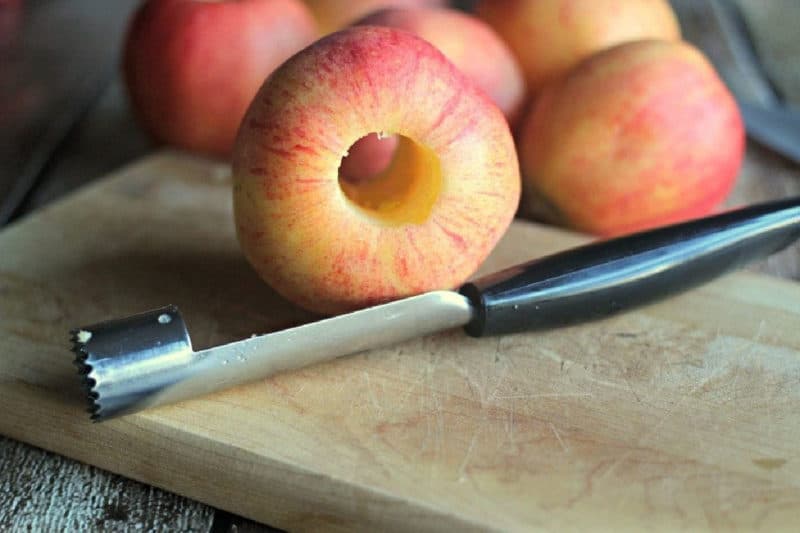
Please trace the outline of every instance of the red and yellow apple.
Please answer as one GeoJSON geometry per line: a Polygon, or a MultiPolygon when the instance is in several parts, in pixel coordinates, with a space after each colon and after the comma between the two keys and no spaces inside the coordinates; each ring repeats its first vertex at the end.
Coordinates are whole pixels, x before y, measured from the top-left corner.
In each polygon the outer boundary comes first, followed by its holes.
{"type": "Polygon", "coordinates": [[[341,29],[358,19],[376,10],[393,7],[409,7],[439,5],[444,4],[446,0],[304,0],[314,14],[321,29],[325,34],[341,29]]]}
{"type": "Polygon", "coordinates": [[[333,314],[430,290],[456,287],[472,274],[493,248],[514,217],[520,193],[520,180],[514,142],[501,111],[431,44],[410,33],[390,28],[359,26],[325,37],[283,63],[263,85],[242,121],[233,156],[234,209],[238,238],[245,256],[265,281],[290,301],[318,313],[333,314]],[[338,177],[341,160],[353,143],[367,134],[377,132],[398,135],[398,150],[389,168],[375,178],[354,184],[338,177]]]}
{"type": "Polygon", "coordinates": [[[249,104],[266,77],[288,57],[313,41],[318,34],[313,17],[300,0],[148,0],[137,12],[129,29],[125,48],[124,67],[127,88],[137,117],[145,129],[158,141],[197,151],[224,156],[230,153],[240,122],[249,104]]]}
{"type": "Polygon", "coordinates": [[[708,214],[722,202],[734,184],[743,157],[744,133],[741,115],[732,96],[703,54],[687,43],[650,40],[628,43],[603,51],[582,62],[565,77],[546,87],[523,125],[519,147],[523,177],[523,212],[553,217],[579,229],[608,237],[708,214]]]}
{"type": "Polygon", "coordinates": [[[547,83],[563,75],[583,59],[600,50],[628,41],[647,39],[679,40],[681,35],[677,20],[667,0],[481,0],[476,7],[477,14],[486,21],[503,37],[517,57],[525,74],[529,91],[534,95],[547,83]]]}
{"type": "Polygon", "coordinates": [[[372,25],[392,27],[412,32],[434,45],[469,78],[490,97],[512,123],[522,103],[525,93],[525,84],[521,70],[509,48],[489,25],[472,15],[449,8],[421,7],[413,8],[379,10],[355,23],[361,25],[372,25]]]}
{"type": "MultiPolygon", "coordinates": [[[[377,11],[358,21],[355,25],[371,25],[391,27],[412,32],[434,45],[470,79],[489,96],[512,123],[516,118],[525,95],[525,86],[521,71],[509,49],[491,28],[480,20],[468,14],[447,8],[420,7],[416,8],[391,8],[377,11]]],[[[394,153],[397,142],[395,138],[370,135],[354,145],[341,165],[341,173],[348,179],[360,181],[376,174],[388,166],[394,153]]]]}

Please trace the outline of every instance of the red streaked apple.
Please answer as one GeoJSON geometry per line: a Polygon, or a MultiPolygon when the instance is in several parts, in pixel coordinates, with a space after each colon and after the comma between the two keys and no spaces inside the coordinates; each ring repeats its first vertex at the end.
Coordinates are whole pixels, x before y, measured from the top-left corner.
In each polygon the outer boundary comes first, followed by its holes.
{"type": "Polygon", "coordinates": [[[626,43],[602,52],[581,63],[565,77],[545,88],[523,126],[519,147],[524,181],[523,212],[543,215],[543,210],[580,230],[611,236],[705,215],[722,202],[734,184],[743,157],[744,133],[741,115],[732,96],[705,57],[690,44],[655,40],[626,43]]]}
{"type": "Polygon", "coordinates": [[[481,20],[469,14],[449,8],[421,7],[389,9],[377,11],[360,20],[355,24],[386,26],[409,31],[421,37],[435,46],[495,102],[512,123],[522,103],[525,93],[525,84],[521,70],[510,50],[493,29],[481,20]]]}
{"type": "Polygon", "coordinates": [[[141,124],[157,141],[196,151],[223,156],[229,155],[241,120],[251,100],[267,76],[288,57],[313,41],[317,36],[316,24],[307,8],[298,0],[147,0],[137,12],[129,29],[125,48],[124,65],[127,87],[134,110],[141,124]]]}
{"type": "Polygon", "coordinates": [[[667,0],[481,0],[476,7],[476,13],[490,24],[506,41],[519,60],[526,77],[529,91],[534,95],[547,83],[565,74],[568,70],[593,53],[624,42],[645,39],[679,40],[681,36],[677,19],[667,0]]]}
{"type": "Polygon", "coordinates": [[[304,0],[314,14],[323,33],[327,33],[339,30],[350,24],[354,21],[376,10],[393,7],[409,7],[439,5],[445,4],[445,0],[304,0]]]}
{"type": "Polygon", "coordinates": [[[266,282],[292,302],[318,313],[333,314],[431,290],[456,287],[472,274],[497,243],[514,216],[520,193],[520,180],[514,142],[501,111],[432,45],[413,34],[390,28],[363,26],[341,31],[320,40],[288,60],[264,83],[242,122],[233,155],[234,209],[238,238],[245,256],[266,282]],[[374,179],[355,184],[339,178],[338,166],[352,144],[367,134],[380,132],[399,136],[397,152],[389,168],[374,179]]]}

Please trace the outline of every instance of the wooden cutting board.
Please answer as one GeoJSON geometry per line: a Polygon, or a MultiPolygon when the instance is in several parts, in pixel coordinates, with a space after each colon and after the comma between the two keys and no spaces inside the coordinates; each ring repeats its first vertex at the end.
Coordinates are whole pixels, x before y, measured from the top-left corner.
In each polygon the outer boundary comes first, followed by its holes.
{"type": "MultiPolygon", "coordinates": [[[[99,424],[88,422],[66,335],[71,327],[171,303],[181,306],[197,349],[313,319],[280,298],[258,279],[239,254],[233,233],[227,167],[167,151],[142,161],[0,232],[0,433],[278,527],[303,530],[359,528],[389,530],[650,528],[794,528],[800,520],[800,285],[743,272],[669,301],[605,321],[547,332],[476,340],[455,330],[281,376],[205,398],[99,424]]],[[[483,270],[488,271],[575,244],[579,237],[520,221],[513,226],[483,270]]]]}

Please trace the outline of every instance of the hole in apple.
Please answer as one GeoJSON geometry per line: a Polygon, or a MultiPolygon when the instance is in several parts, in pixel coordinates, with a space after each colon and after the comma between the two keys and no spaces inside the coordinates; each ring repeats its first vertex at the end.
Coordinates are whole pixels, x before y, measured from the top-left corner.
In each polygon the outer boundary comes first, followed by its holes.
{"type": "Polygon", "coordinates": [[[339,169],[340,178],[350,183],[355,184],[374,178],[387,169],[392,161],[398,144],[398,136],[389,134],[371,133],[359,139],[349,148],[348,153],[342,160],[339,169]]]}
{"type": "Polygon", "coordinates": [[[383,223],[392,225],[411,224],[422,224],[428,219],[442,188],[442,178],[440,160],[433,151],[408,137],[400,135],[388,135],[372,133],[361,138],[352,145],[347,156],[342,160],[339,170],[339,184],[346,197],[358,208],[383,223]]]}

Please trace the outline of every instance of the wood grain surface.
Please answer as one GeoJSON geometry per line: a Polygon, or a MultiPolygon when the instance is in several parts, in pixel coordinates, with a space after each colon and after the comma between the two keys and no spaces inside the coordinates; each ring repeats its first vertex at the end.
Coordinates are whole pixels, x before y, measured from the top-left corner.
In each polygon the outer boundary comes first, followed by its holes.
{"type": "Polygon", "coordinates": [[[153,530],[192,531],[207,530],[213,516],[213,510],[190,500],[132,481],[39,449],[32,449],[20,442],[8,441],[7,445],[0,447],[0,464],[7,470],[0,478],[0,498],[4,503],[0,508],[0,531],[86,531],[153,530]],[[43,495],[52,500],[65,502],[46,514],[41,511],[39,500],[43,495]]]}
{"type": "MultiPolygon", "coordinates": [[[[241,257],[232,234],[227,166],[168,152],[146,160],[7,229],[1,237],[0,284],[0,352],[5,353],[0,370],[0,433],[272,525],[294,529],[369,527],[392,529],[484,529],[623,527],[691,528],[698,527],[788,528],[796,524],[800,507],[800,410],[800,285],[752,274],[736,274],[690,294],[613,319],[552,332],[476,340],[453,331],[288,374],[206,398],[100,424],[88,423],[64,338],[68,327],[173,302],[183,309],[198,348],[302,322],[313,317],[289,305],[258,280],[241,257]]],[[[579,238],[548,228],[517,222],[484,269],[493,269],[576,243],[579,238]]]]}

